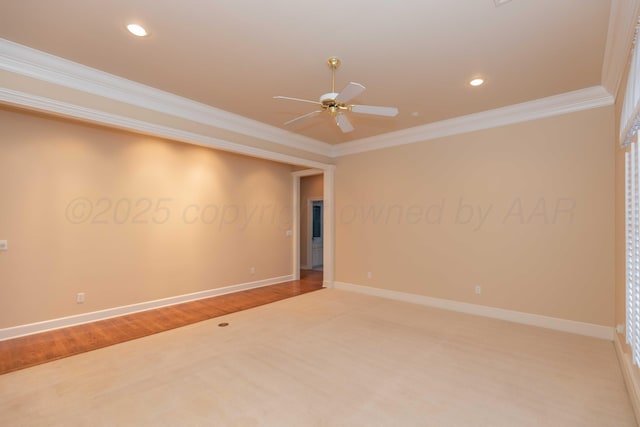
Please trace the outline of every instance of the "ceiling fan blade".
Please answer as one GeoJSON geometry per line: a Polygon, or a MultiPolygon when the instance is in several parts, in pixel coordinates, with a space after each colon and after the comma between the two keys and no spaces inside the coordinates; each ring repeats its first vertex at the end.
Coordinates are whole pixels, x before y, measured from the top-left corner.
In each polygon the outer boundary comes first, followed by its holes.
{"type": "Polygon", "coordinates": [[[398,109],[394,107],[387,107],[364,105],[350,105],[350,110],[355,113],[367,114],[378,115],[382,116],[395,117],[398,113],[398,109]]]}
{"type": "Polygon", "coordinates": [[[336,96],[335,101],[341,103],[346,103],[360,94],[366,89],[364,86],[358,83],[351,82],[336,96]]]}
{"type": "Polygon", "coordinates": [[[335,117],[336,122],[340,129],[343,133],[347,133],[352,131],[355,129],[354,128],[347,117],[347,116],[342,113],[338,113],[335,117]]]}
{"type": "Polygon", "coordinates": [[[275,96],[272,98],[277,99],[281,99],[297,101],[315,104],[316,105],[321,105],[320,102],[316,101],[309,100],[297,98],[282,96],[275,96]]]}
{"type": "Polygon", "coordinates": [[[322,112],[322,110],[317,110],[295,118],[284,123],[284,125],[289,125],[298,121],[300,121],[311,117],[314,115],[322,112]]]}

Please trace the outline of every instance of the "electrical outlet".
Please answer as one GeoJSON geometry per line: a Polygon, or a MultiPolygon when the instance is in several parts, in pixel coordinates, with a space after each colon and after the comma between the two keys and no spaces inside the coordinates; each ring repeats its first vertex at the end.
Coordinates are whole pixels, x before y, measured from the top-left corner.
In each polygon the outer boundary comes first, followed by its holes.
{"type": "Polygon", "coordinates": [[[79,292],[81,293],[77,293],[76,298],[76,302],[77,304],[81,304],[85,302],[85,293],[83,292],[79,292]]]}
{"type": "Polygon", "coordinates": [[[0,240],[0,251],[7,251],[8,249],[8,240],[0,240]]]}
{"type": "Polygon", "coordinates": [[[619,334],[624,334],[625,330],[625,326],[622,324],[618,324],[616,327],[616,332],[619,334]]]}
{"type": "Polygon", "coordinates": [[[254,275],[256,270],[255,267],[250,267],[249,272],[252,275],[254,275]]]}
{"type": "Polygon", "coordinates": [[[292,230],[286,230],[286,237],[291,237],[292,235],[292,230]]]}
{"type": "Polygon", "coordinates": [[[367,272],[367,278],[370,279],[372,278],[372,272],[367,272]]]}
{"type": "Polygon", "coordinates": [[[480,295],[482,291],[482,289],[480,285],[475,285],[474,290],[474,291],[476,295],[480,295]]]}

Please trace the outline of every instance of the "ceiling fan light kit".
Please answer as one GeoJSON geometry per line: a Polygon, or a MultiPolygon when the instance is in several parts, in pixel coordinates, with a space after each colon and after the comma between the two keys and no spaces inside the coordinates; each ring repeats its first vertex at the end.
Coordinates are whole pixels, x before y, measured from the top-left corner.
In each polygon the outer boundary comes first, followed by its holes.
{"type": "Polygon", "coordinates": [[[335,57],[330,57],[327,61],[332,73],[331,88],[331,92],[321,95],[318,101],[314,101],[303,99],[284,96],[274,96],[275,99],[283,99],[311,103],[319,106],[321,109],[306,114],[285,122],[285,126],[312,117],[323,112],[326,112],[331,115],[342,132],[347,133],[355,129],[344,112],[349,112],[391,117],[395,117],[398,113],[398,109],[394,107],[390,107],[363,105],[357,105],[349,104],[350,101],[362,93],[366,88],[359,83],[351,82],[339,93],[335,91],[335,71],[339,67],[341,62],[339,58],[335,57]]]}

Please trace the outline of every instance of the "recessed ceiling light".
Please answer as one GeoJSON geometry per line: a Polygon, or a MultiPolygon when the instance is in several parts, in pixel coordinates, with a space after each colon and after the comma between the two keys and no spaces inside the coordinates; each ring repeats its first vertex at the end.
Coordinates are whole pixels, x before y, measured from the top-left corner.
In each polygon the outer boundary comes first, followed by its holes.
{"type": "Polygon", "coordinates": [[[148,35],[148,33],[145,28],[138,24],[128,24],[126,28],[131,33],[136,36],[140,37],[144,37],[148,35]]]}
{"type": "Polygon", "coordinates": [[[482,85],[484,82],[485,81],[481,78],[475,78],[469,82],[470,85],[476,87],[482,85]]]}
{"type": "Polygon", "coordinates": [[[496,7],[498,7],[507,3],[511,1],[512,0],[494,0],[494,3],[496,7]]]}

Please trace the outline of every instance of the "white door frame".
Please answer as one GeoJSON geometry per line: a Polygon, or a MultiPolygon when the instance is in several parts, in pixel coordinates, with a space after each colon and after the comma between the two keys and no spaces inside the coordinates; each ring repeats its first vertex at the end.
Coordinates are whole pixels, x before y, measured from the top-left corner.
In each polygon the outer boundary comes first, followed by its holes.
{"type": "Polygon", "coordinates": [[[323,220],[324,231],[323,238],[323,287],[330,287],[333,285],[335,272],[334,268],[335,256],[334,193],[334,176],[335,166],[329,164],[326,168],[320,169],[311,169],[294,172],[292,172],[293,186],[293,220],[292,231],[293,237],[292,246],[293,259],[292,263],[294,280],[300,280],[300,177],[309,176],[323,174],[323,207],[324,211],[323,220]]]}

